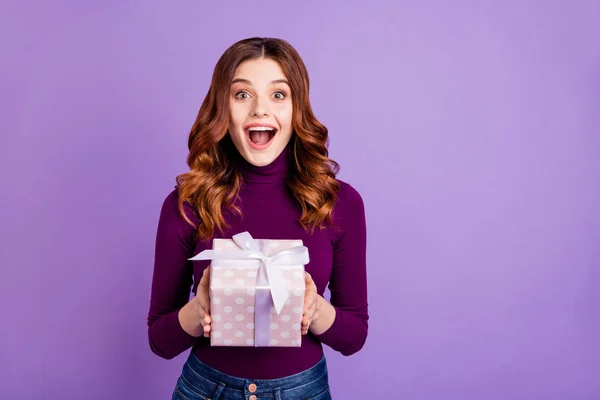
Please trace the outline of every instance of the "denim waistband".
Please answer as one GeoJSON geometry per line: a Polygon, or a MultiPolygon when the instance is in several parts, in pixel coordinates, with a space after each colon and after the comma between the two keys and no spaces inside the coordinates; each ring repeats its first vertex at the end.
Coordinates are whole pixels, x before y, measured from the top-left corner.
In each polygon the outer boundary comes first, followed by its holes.
{"type": "Polygon", "coordinates": [[[327,385],[328,373],[325,356],[323,355],[318,363],[306,370],[293,375],[274,379],[246,379],[225,374],[200,361],[193,352],[191,352],[183,369],[182,376],[185,380],[193,385],[194,382],[200,380],[205,384],[210,383],[216,386],[220,386],[235,390],[246,391],[250,384],[254,384],[259,389],[253,394],[268,393],[272,393],[274,389],[282,390],[299,388],[299,387],[319,382],[320,385],[327,385]]]}

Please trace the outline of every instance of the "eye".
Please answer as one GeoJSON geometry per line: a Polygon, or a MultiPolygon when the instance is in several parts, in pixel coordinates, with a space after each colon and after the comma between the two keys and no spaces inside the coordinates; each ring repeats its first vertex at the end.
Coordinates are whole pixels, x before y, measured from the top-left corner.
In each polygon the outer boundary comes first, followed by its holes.
{"type": "Polygon", "coordinates": [[[244,91],[240,91],[235,94],[235,98],[238,99],[245,99],[249,98],[249,94],[248,93],[244,91]],[[244,95],[247,97],[242,97],[244,95]]]}
{"type": "Polygon", "coordinates": [[[279,100],[283,100],[286,96],[286,94],[284,92],[280,91],[276,92],[275,91],[274,96],[279,100]]]}

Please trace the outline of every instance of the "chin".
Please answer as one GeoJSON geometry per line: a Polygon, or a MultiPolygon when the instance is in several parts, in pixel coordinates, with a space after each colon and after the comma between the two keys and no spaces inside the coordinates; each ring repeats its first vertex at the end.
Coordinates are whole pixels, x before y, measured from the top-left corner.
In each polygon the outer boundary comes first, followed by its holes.
{"type": "Polygon", "coordinates": [[[282,149],[278,151],[274,149],[265,150],[258,152],[252,149],[245,149],[244,154],[244,158],[250,163],[258,167],[266,166],[272,163],[277,157],[281,153],[282,149]]]}

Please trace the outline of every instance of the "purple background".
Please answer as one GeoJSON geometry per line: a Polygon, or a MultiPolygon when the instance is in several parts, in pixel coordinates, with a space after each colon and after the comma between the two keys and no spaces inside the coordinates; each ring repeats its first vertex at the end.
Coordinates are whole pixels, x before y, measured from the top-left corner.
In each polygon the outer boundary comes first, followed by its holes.
{"type": "Polygon", "coordinates": [[[0,204],[0,399],[168,399],[186,355],[167,362],[149,352],[146,324],[156,225],[162,201],[174,185],[174,175],[186,171],[187,135],[208,87],[214,64],[229,44],[254,35],[286,38],[300,52],[310,71],[312,104],[318,118],[331,130],[331,156],[343,166],[339,176],[359,189],[366,203],[369,234],[370,335],[364,350],[348,359],[327,349],[335,399],[600,399],[600,315],[598,311],[600,272],[600,1],[575,1],[417,2],[377,1],[329,4],[318,2],[154,2],[108,1],[2,2],[0,6],[1,179],[0,204]]]}

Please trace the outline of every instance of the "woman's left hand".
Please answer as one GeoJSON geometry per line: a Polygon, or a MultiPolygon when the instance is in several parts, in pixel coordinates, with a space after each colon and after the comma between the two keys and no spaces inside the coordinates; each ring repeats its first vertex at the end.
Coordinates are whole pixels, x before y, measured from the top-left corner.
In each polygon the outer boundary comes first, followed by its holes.
{"type": "Polygon", "coordinates": [[[306,287],[305,292],[304,305],[301,330],[302,335],[307,335],[311,322],[318,318],[318,314],[320,305],[320,295],[318,294],[316,285],[311,276],[308,272],[305,272],[305,279],[306,287]]]}

